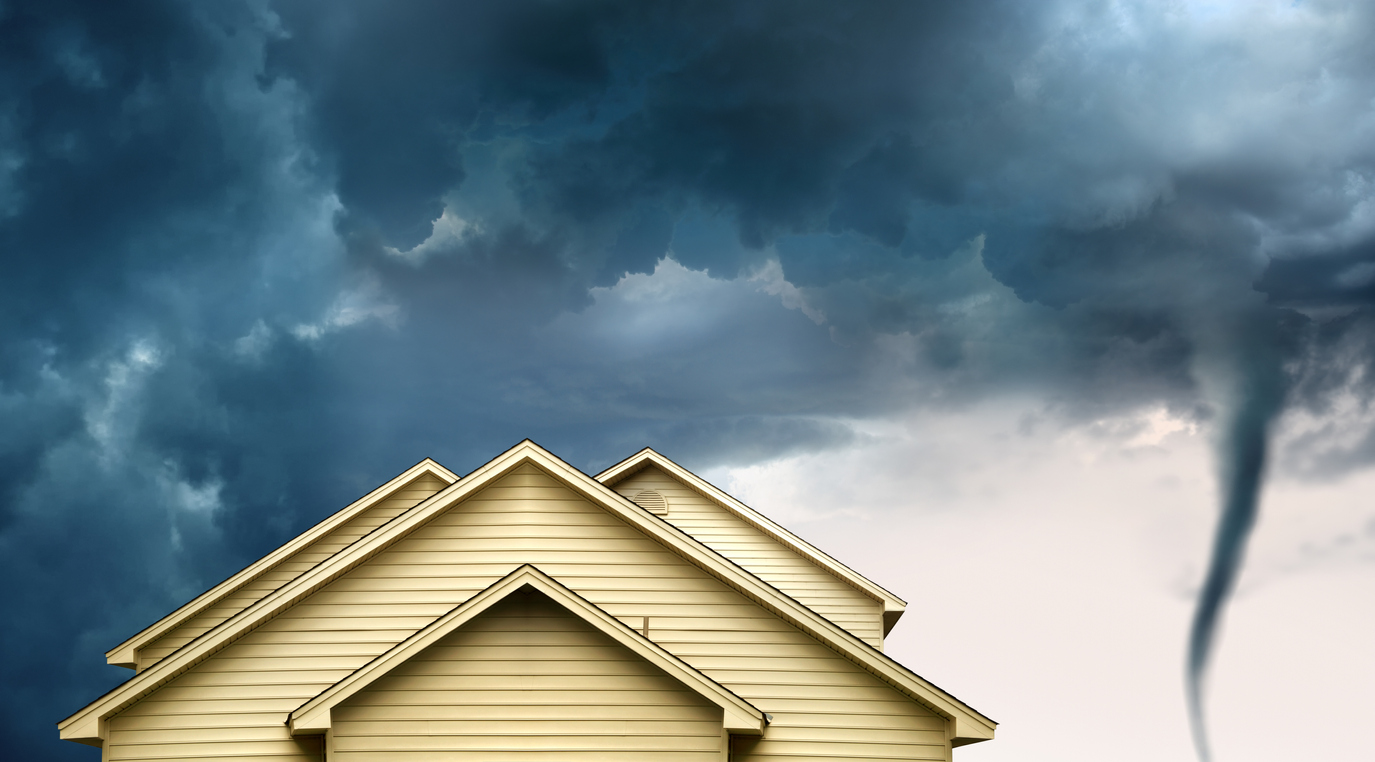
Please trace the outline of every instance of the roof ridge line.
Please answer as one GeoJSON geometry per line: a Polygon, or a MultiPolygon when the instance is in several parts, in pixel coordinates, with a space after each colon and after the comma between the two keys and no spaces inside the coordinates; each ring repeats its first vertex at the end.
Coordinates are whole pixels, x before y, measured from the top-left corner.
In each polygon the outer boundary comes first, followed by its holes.
{"type": "Polygon", "coordinates": [[[431,473],[452,484],[460,480],[459,476],[430,457],[426,457],[352,502],[327,516],[257,560],[250,563],[105,652],[108,663],[130,667],[131,661],[114,661],[121,658],[120,652],[125,650],[124,659],[136,659],[138,649],[171,631],[208,607],[222,600],[331,531],[427,472],[431,473]]]}
{"type": "MultiPolygon", "coordinates": [[[[882,603],[896,602],[899,612],[908,602],[766,516],[733,496],[650,447],[646,447],[594,476],[598,482],[613,484],[640,469],[635,467],[647,463],[670,467],[670,476],[679,476],[673,470],[682,472],[686,486],[697,491],[743,520],[788,546],[799,546],[791,548],[820,568],[882,603]],[[853,577],[866,584],[858,584],[853,577]]],[[[885,636],[893,624],[885,622],[885,636]]]]}
{"type": "Polygon", "coordinates": [[[530,586],[537,590],[574,616],[602,632],[723,709],[723,722],[732,733],[759,734],[767,723],[767,714],[742,697],[635,630],[533,564],[524,563],[375,658],[328,687],[289,713],[287,722],[292,734],[323,732],[331,726],[329,712],[335,706],[382,677],[520,590],[530,586]]]}
{"type": "Polygon", "coordinates": [[[58,723],[64,738],[101,745],[107,718],[221,649],[249,628],[245,624],[277,615],[319,587],[345,573],[435,517],[414,518],[426,510],[440,512],[459,500],[458,493],[469,492],[526,461],[549,467],[579,476],[587,489],[581,488],[576,478],[563,477],[565,484],[606,508],[619,509],[625,518],[661,541],[691,542],[688,548],[708,551],[696,562],[688,554],[683,557],[837,651],[846,655],[903,693],[956,722],[956,731],[969,729],[973,741],[991,737],[996,723],[954,696],[899,663],[679,529],[646,510],[527,438],[385,525],[398,535],[379,541],[384,532],[375,531],[306,572],[58,723]],[[339,559],[351,553],[363,556],[345,563],[339,559]],[[109,703],[120,693],[127,694],[112,708],[109,703]],[[399,528],[409,518],[415,526],[399,528]],[[367,543],[379,545],[374,549],[362,550],[367,543]],[[192,655],[195,646],[206,652],[192,655]],[[808,618],[820,627],[806,625],[808,618]],[[713,563],[724,568],[709,568],[713,563]]]}

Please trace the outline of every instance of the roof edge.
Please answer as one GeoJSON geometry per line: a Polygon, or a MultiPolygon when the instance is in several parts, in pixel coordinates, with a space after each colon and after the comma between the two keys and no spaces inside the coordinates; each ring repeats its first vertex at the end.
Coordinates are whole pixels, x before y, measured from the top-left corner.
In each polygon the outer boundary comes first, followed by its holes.
{"type": "Polygon", "coordinates": [[[155,640],[243,586],[313,542],[427,472],[453,485],[460,477],[434,460],[427,457],[350,504],[332,514],[279,547],[127,639],[105,653],[108,664],[137,669],[137,649],[155,640]]]}
{"type": "Polygon", "coordinates": [[[62,739],[87,742],[81,734],[87,727],[103,736],[104,720],[211,655],[260,622],[288,608],[309,593],[351,569],[520,464],[531,463],[564,482],[566,486],[654,537],[673,551],[875,675],[954,724],[954,737],[966,743],[992,738],[996,723],[953,696],[686,534],[533,442],[526,439],[454,483],[260,600],[58,723],[62,739]]]}
{"type": "Polygon", "coordinates": [[[746,700],[710,678],[532,565],[524,564],[391,649],[325,690],[289,714],[287,723],[293,735],[322,733],[332,728],[331,709],[518,591],[528,587],[539,591],[580,619],[607,635],[723,709],[723,725],[731,734],[760,735],[767,723],[766,714],[746,700]]]}
{"type": "Polygon", "coordinates": [[[638,452],[596,475],[595,480],[610,487],[651,464],[660,468],[761,531],[766,533],[820,567],[884,604],[884,635],[888,633],[906,608],[906,601],[817,548],[767,517],[648,446],[638,452]]]}

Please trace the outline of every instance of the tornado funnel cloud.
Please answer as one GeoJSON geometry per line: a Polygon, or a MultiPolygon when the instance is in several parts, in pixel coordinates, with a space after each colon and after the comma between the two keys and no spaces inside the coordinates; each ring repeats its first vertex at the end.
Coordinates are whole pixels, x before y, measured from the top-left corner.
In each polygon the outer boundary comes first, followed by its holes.
{"type": "Polygon", "coordinates": [[[1222,609],[1233,589],[1240,570],[1248,540],[1256,521],[1260,491],[1264,475],[1270,424],[1279,407],[1278,395],[1256,395],[1235,409],[1221,443],[1223,503],[1206,575],[1199,595],[1190,631],[1186,672],[1188,708],[1194,745],[1200,761],[1209,762],[1211,755],[1203,702],[1203,682],[1211,657],[1222,609]]]}

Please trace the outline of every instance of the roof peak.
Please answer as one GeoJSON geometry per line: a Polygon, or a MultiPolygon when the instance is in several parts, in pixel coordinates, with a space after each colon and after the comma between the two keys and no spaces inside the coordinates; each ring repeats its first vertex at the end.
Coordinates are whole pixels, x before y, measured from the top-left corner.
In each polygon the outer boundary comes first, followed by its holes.
{"type": "Polygon", "coordinates": [[[610,487],[651,464],[656,466],[674,478],[776,540],[823,569],[883,604],[884,608],[884,635],[890,631],[906,608],[906,601],[817,548],[782,526],[647,445],[631,456],[597,474],[594,479],[610,487]]]}
{"type": "Polygon", "coordinates": [[[732,734],[760,735],[767,723],[766,715],[752,704],[702,673],[531,564],[522,565],[386,652],[325,690],[292,712],[287,719],[292,735],[322,733],[331,728],[331,709],[519,591],[530,589],[536,590],[573,615],[614,640],[722,709],[724,728],[732,734]]]}

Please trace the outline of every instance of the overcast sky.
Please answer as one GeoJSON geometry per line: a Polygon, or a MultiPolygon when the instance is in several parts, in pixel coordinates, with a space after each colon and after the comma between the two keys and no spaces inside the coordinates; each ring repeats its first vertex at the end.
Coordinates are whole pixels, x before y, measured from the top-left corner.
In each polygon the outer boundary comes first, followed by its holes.
{"type": "Polygon", "coordinates": [[[124,3],[0,0],[0,610],[0,730],[16,759],[95,760],[96,750],[58,741],[54,723],[131,674],[103,664],[103,651],[425,456],[465,473],[527,436],[591,474],[648,444],[693,469],[912,602],[888,649],[903,662],[1001,722],[997,740],[957,751],[967,762],[1190,759],[1186,663],[1207,664],[1204,695],[1215,760],[1369,759],[1368,713],[1375,693],[1375,307],[1375,17],[1367,4],[1331,2],[430,2],[222,0],[124,3]]]}

